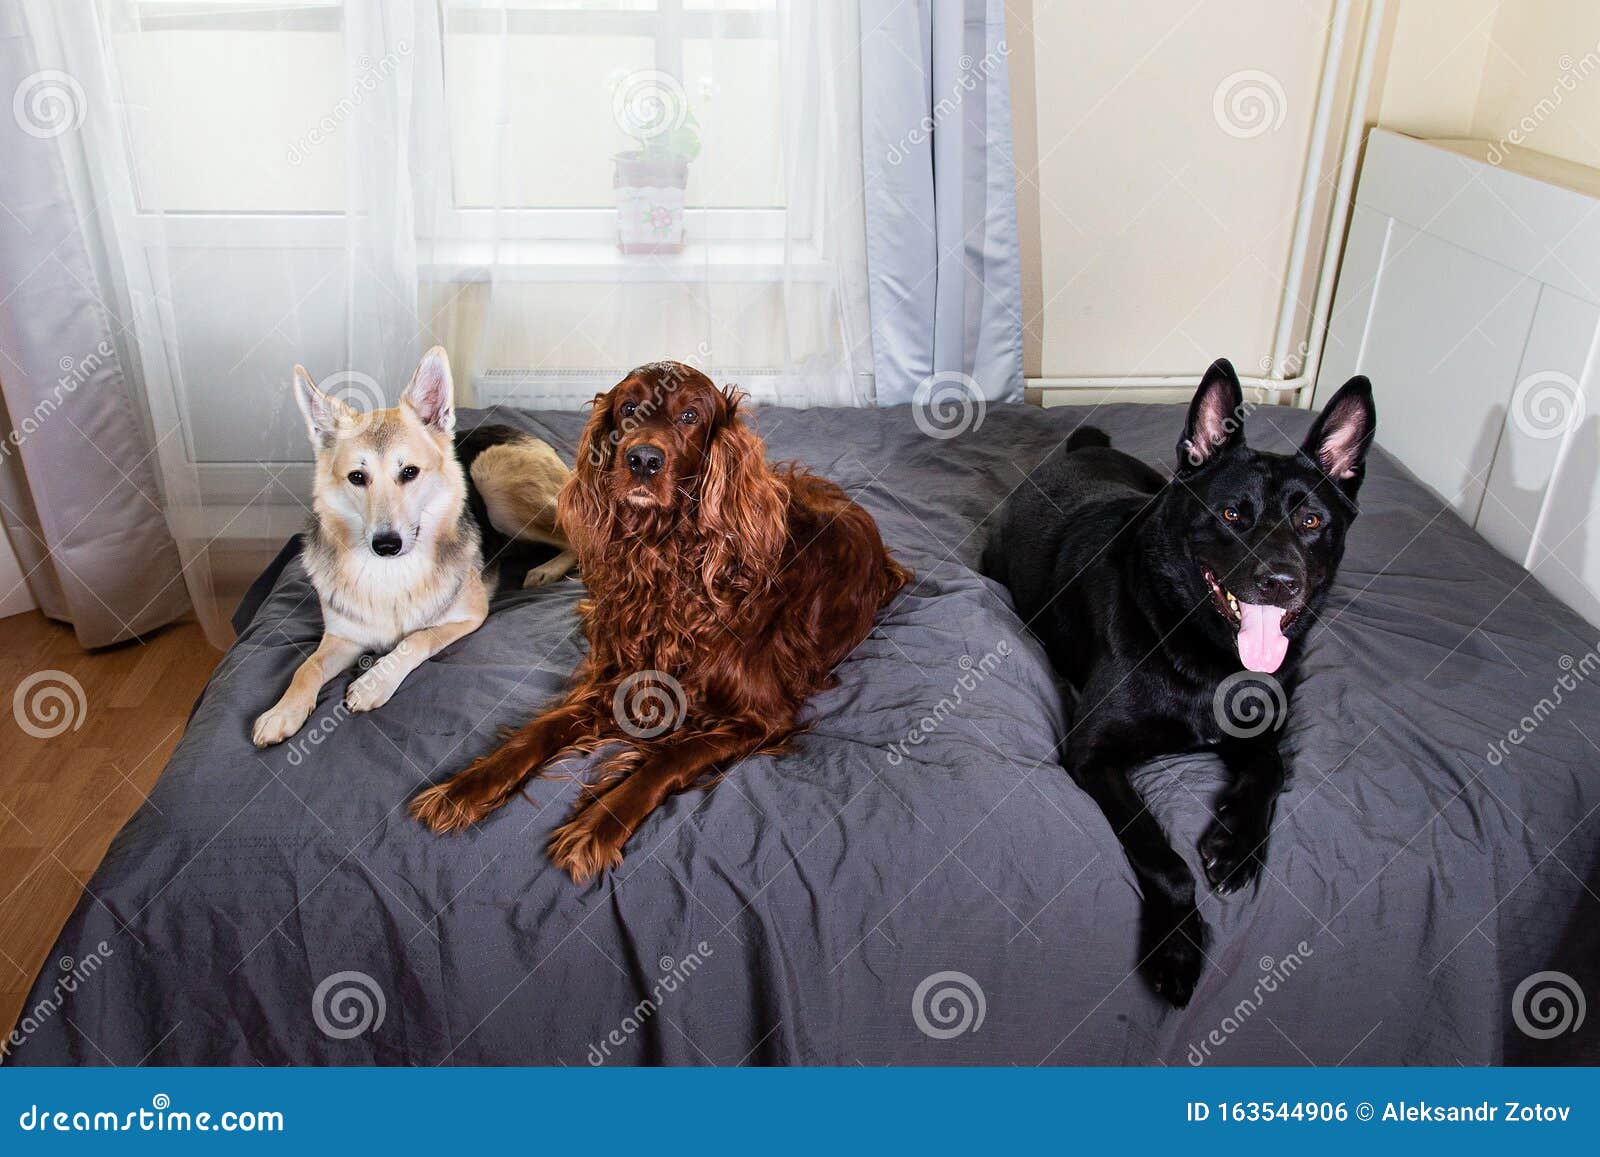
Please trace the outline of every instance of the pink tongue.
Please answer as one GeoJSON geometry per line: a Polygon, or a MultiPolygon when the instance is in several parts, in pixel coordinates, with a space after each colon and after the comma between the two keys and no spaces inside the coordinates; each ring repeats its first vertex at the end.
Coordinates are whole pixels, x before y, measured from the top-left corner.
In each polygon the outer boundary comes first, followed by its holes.
{"type": "Polygon", "coordinates": [[[1269,673],[1276,671],[1285,658],[1289,642],[1281,630],[1281,621],[1286,611],[1281,607],[1240,603],[1241,624],[1237,638],[1237,646],[1241,661],[1248,670],[1269,673]]]}

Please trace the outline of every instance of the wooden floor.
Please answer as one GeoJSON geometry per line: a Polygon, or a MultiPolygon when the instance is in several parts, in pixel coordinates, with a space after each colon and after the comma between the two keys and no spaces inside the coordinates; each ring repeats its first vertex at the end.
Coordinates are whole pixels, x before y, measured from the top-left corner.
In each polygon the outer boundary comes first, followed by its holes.
{"type": "Polygon", "coordinates": [[[32,612],[0,620],[0,894],[0,1036],[9,1035],[35,976],[113,836],[144,799],[177,742],[194,701],[220,657],[193,622],[170,627],[140,642],[86,654],[69,629],[32,612]],[[21,684],[37,676],[23,700],[16,698],[21,684]],[[36,731],[63,730],[50,738],[30,734],[24,724],[36,731]],[[81,710],[71,681],[82,687],[81,710]],[[48,688],[64,689],[54,700],[48,688]]]}

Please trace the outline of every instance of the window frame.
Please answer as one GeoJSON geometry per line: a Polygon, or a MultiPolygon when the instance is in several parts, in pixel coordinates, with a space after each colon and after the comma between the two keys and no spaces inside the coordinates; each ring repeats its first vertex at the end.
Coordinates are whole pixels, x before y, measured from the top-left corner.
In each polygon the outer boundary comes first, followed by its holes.
{"type": "MultiPolygon", "coordinates": [[[[774,9],[692,8],[682,0],[655,0],[655,8],[572,9],[526,0],[439,0],[440,35],[448,36],[457,22],[514,35],[579,32],[648,38],[655,42],[655,68],[682,77],[684,42],[696,38],[777,39],[780,16],[774,9]]],[[[616,239],[616,207],[481,206],[457,204],[454,183],[454,141],[447,203],[417,222],[418,252],[438,258],[429,265],[472,267],[504,240],[512,253],[545,243],[566,248],[559,265],[569,265],[589,247],[603,267],[616,264],[601,252],[616,239]]],[[[342,33],[345,21],[344,0],[266,0],[239,4],[236,10],[219,9],[214,0],[124,0],[127,17],[142,30],[233,31],[288,28],[342,33]]],[[[708,263],[719,253],[743,258],[742,248],[771,255],[790,236],[787,206],[691,206],[684,210],[690,257],[694,264],[708,263]]],[[[345,218],[347,211],[302,209],[246,210],[229,208],[163,210],[137,207],[136,214],[176,225],[188,219],[205,220],[202,232],[210,233],[227,218],[247,219],[258,225],[263,217],[305,222],[313,233],[323,232],[313,223],[345,218]]],[[[443,80],[446,102],[451,82],[447,65],[443,80]]]]}

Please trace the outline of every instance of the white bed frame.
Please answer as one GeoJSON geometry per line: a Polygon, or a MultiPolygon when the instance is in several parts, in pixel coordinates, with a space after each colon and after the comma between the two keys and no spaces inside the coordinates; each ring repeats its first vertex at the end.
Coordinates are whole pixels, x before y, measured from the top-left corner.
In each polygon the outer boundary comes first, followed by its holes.
{"type": "Polygon", "coordinates": [[[1372,380],[1379,411],[1378,441],[1498,549],[1524,565],[1557,596],[1600,626],[1600,316],[1600,172],[1494,141],[1422,141],[1382,129],[1370,133],[1314,400],[1319,406],[1350,374],[1366,373],[1372,380]]]}

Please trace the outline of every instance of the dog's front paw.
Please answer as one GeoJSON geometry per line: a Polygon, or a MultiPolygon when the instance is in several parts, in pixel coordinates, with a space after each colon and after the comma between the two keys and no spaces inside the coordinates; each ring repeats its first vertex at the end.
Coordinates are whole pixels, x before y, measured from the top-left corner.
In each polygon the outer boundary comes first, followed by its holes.
{"type": "Polygon", "coordinates": [[[1240,890],[1255,882],[1264,867],[1264,855],[1267,841],[1266,834],[1246,825],[1237,817],[1229,816],[1226,824],[1223,818],[1215,819],[1199,841],[1198,849],[1207,879],[1214,891],[1226,895],[1240,890]]]}
{"type": "Polygon", "coordinates": [[[277,744],[298,732],[309,715],[311,707],[285,698],[257,718],[253,726],[251,738],[256,747],[263,748],[277,744]]]}
{"type": "Polygon", "coordinates": [[[567,564],[555,565],[548,563],[532,568],[526,573],[523,584],[523,589],[532,589],[560,581],[568,572],[570,568],[567,564]]]}
{"type": "Polygon", "coordinates": [[[451,834],[465,830],[488,814],[488,810],[471,799],[468,794],[452,786],[453,780],[430,787],[419,794],[410,802],[409,809],[412,816],[437,834],[451,834]]]}
{"type": "Polygon", "coordinates": [[[1140,970],[1157,994],[1177,1008],[1184,1008],[1191,999],[1205,961],[1205,949],[1210,930],[1192,906],[1185,910],[1147,911],[1142,922],[1140,951],[1141,959],[1140,970]]]}
{"type": "Polygon", "coordinates": [[[374,666],[349,684],[344,697],[344,705],[353,712],[367,712],[382,706],[391,698],[398,686],[399,681],[391,677],[386,671],[374,666]]]}
{"type": "Polygon", "coordinates": [[[604,871],[620,867],[623,861],[622,847],[630,833],[597,801],[551,834],[547,852],[555,865],[569,873],[575,883],[582,884],[604,871]]]}

